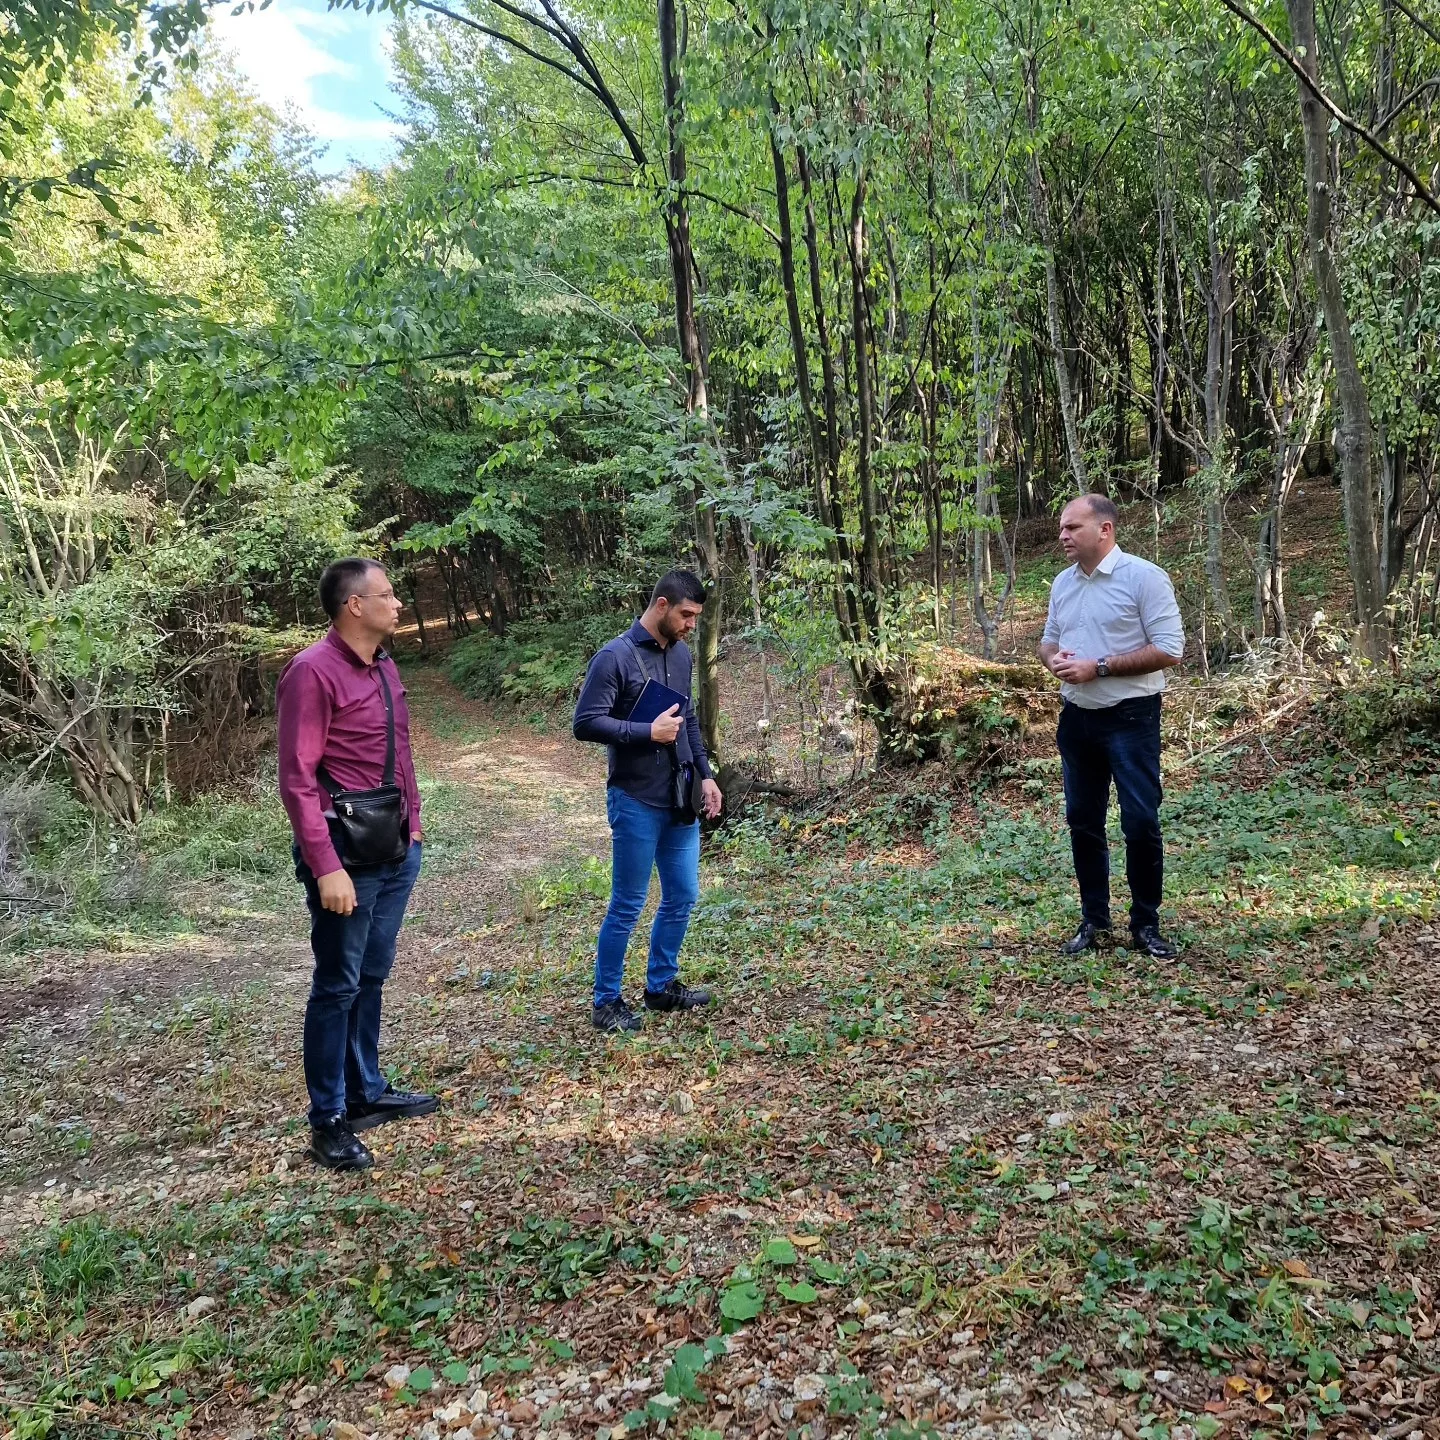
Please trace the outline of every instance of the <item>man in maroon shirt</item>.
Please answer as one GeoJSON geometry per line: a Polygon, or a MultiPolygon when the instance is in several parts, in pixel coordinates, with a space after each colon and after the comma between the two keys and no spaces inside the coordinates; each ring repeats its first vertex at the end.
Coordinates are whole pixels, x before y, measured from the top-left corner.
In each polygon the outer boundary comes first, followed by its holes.
{"type": "Polygon", "coordinates": [[[294,832],[297,877],[304,887],[310,915],[314,971],[304,1024],[304,1071],[310,1098],[311,1155],[320,1165],[341,1170],[368,1168],[374,1158],[355,1132],[400,1118],[431,1113],[439,1105],[434,1095],[396,1091],[380,1071],[378,1054],[382,988],[394,962],[398,932],[422,862],[421,808],[410,743],[408,711],[398,670],[381,643],[393,633],[402,607],[382,565],[353,557],[331,564],[320,578],[320,600],[333,625],[324,638],[296,655],[286,666],[277,684],[279,789],[294,832]],[[405,795],[410,843],[403,859],[373,866],[347,863],[342,830],[333,820],[332,793],[376,788],[382,784],[387,748],[386,684],[393,705],[395,782],[405,795]]]}

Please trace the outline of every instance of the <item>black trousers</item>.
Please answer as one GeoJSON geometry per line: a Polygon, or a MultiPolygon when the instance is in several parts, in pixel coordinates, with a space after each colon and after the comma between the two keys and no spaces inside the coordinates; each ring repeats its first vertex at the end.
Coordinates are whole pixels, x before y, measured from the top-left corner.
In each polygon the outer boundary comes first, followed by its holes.
{"type": "Polygon", "coordinates": [[[1130,922],[1132,930],[1158,923],[1163,884],[1164,850],[1158,815],[1162,794],[1160,774],[1160,695],[1125,700],[1104,709],[1085,709],[1068,702],[1064,704],[1057,732],[1074,866],[1082,903],[1082,918],[1100,928],[1110,927],[1109,860],[1106,819],[1112,780],[1117,794],[1126,846],[1126,871],[1131,897],[1130,922]]]}

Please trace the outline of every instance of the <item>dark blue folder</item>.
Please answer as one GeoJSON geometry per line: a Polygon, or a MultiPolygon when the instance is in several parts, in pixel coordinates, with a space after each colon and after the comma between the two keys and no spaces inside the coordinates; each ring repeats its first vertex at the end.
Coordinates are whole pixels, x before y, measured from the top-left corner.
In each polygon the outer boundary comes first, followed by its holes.
{"type": "Polygon", "coordinates": [[[648,724],[677,704],[681,717],[685,715],[689,697],[652,679],[648,679],[630,712],[625,718],[632,722],[648,724]]]}

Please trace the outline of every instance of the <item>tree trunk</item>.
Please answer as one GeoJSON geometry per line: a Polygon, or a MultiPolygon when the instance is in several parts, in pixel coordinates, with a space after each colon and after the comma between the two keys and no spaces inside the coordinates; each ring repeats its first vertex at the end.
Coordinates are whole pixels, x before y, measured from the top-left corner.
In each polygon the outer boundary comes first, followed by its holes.
{"type": "MultiPolygon", "coordinates": [[[[822,370],[827,414],[823,420],[816,412],[810,378],[807,343],[800,309],[795,265],[788,170],[773,127],[770,142],[776,189],[781,274],[798,392],[810,444],[812,480],[817,519],[827,530],[826,550],[832,568],[831,599],[842,641],[851,646],[857,637],[852,598],[847,606],[848,583],[843,518],[838,507],[838,449],[831,439],[835,432],[833,375],[823,332],[823,312],[816,301],[817,327],[821,328],[822,370]]],[[[779,113],[772,96],[772,108],[779,113]]]]}
{"type": "Polygon", "coordinates": [[[826,469],[829,477],[830,511],[819,518],[834,530],[841,568],[837,582],[843,590],[846,623],[842,623],[842,633],[859,636],[860,614],[855,594],[852,554],[838,484],[841,447],[838,391],[824,297],[823,279],[811,179],[807,156],[803,148],[797,146],[797,165],[802,187],[805,241],[812,307],[814,311],[821,365],[826,445],[826,469]]]}
{"type": "MultiPolygon", "coordinates": [[[[675,0],[658,0],[657,10],[666,123],[668,188],[665,209],[665,225],[676,307],[677,336],[687,384],[686,413],[704,431],[723,467],[724,459],[708,404],[708,371],[696,313],[694,283],[695,272],[686,195],[686,153],[682,136],[683,111],[680,90],[680,69],[685,43],[678,31],[675,0]]],[[[697,473],[691,493],[695,546],[708,596],[698,627],[696,654],[699,693],[698,710],[703,743],[713,762],[720,763],[718,648],[723,612],[721,561],[714,507],[697,473]]]]}
{"type": "Polygon", "coordinates": [[[849,239],[852,311],[852,338],[855,365],[857,426],[857,467],[861,520],[861,603],[872,643],[876,640],[883,614],[883,565],[880,538],[881,519],[872,465],[874,437],[874,404],[870,368],[870,347],[867,341],[865,278],[866,229],[865,222],[866,175],[863,170],[857,177],[851,208],[849,239]]]}
{"type": "Polygon", "coordinates": [[[1204,388],[1204,465],[1202,471],[1205,531],[1205,573],[1223,637],[1233,629],[1233,617],[1223,569],[1223,522],[1225,497],[1228,489],[1227,416],[1233,343],[1233,288],[1230,257],[1220,247],[1213,181],[1207,166],[1203,179],[1208,201],[1207,234],[1210,273],[1206,296],[1206,362],[1204,388]]]}
{"type": "Polygon", "coordinates": [[[1069,462],[1077,495],[1087,493],[1090,487],[1083,449],[1080,441],[1071,376],[1062,331],[1058,280],[1055,257],[1055,240],[1047,193],[1035,140],[1039,117],[1037,59],[1032,54],[1026,67],[1027,111],[1032,144],[1029,165],[1029,183],[1031,210],[1041,240],[1046,286],[1046,309],[1050,346],[1053,356],[1057,395],[1069,462]]]}
{"type": "MultiPolygon", "coordinates": [[[[1339,419],[1336,442],[1350,568],[1362,645],[1373,658],[1383,654],[1388,644],[1383,608],[1385,597],[1381,576],[1373,484],[1372,425],[1368,396],[1357,360],[1336,257],[1331,247],[1331,178],[1328,121],[1310,85],[1297,81],[1302,126],[1307,197],[1307,234],[1312,265],[1335,370],[1339,419]]],[[[1318,89],[1319,77],[1314,0],[1286,0],[1294,45],[1304,74],[1318,89]]]]}
{"type": "Polygon", "coordinates": [[[1036,517],[1043,513],[1045,501],[1044,477],[1037,468],[1036,445],[1036,399],[1031,367],[1031,344],[1022,341],[1019,356],[1019,386],[1016,455],[1016,475],[1019,513],[1022,518],[1036,517]]]}

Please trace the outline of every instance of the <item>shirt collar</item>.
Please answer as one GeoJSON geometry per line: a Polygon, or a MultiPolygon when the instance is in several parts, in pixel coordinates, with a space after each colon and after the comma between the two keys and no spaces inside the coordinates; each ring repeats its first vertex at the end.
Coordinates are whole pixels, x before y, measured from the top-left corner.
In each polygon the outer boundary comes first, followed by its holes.
{"type": "Polygon", "coordinates": [[[1117,544],[1098,562],[1088,576],[1084,572],[1077,562],[1075,568],[1077,578],[1084,580],[1092,580],[1098,575],[1110,576],[1122,559],[1126,558],[1125,553],[1117,544]]]}
{"type": "MultiPolygon", "coordinates": [[[[367,664],[339,634],[337,629],[333,626],[327,631],[325,642],[337,649],[352,664],[360,668],[370,669],[372,664],[367,664]]],[[[373,663],[377,664],[382,659],[387,657],[387,653],[383,647],[377,648],[373,663]]]]}
{"type": "Polygon", "coordinates": [[[660,649],[659,643],[637,617],[627,633],[628,638],[636,645],[648,645],[653,648],[660,649]]]}

